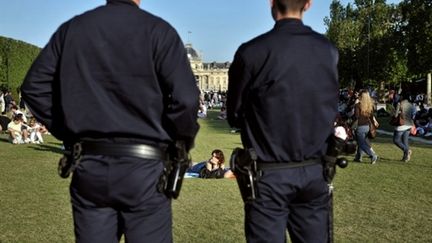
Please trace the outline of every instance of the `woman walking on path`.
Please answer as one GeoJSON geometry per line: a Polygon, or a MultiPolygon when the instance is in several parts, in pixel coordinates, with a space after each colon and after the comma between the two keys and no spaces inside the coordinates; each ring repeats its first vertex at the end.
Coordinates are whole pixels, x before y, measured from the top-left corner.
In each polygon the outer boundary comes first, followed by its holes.
{"type": "Polygon", "coordinates": [[[367,136],[370,128],[369,125],[372,120],[377,127],[376,121],[373,115],[374,108],[374,104],[367,90],[362,90],[359,95],[359,102],[355,106],[355,115],[357,126],[355,133],[357,142],[357,150],[354,161],[361,162],[362,158],[362,152],[366,153],[371,160],[371,164],[375,164],[378,159],[378,157],[375,153],[371,147],[370,142],[367,136]]]}
{"type": "Polygon", "coordinates": [[[396,118],[399,114],[403,121],[403,123],[395,126],[393,137],[393,141],[395,145],[403,151],[402,161],[407,162],[411,159],[412,152],[409,148],[409,138],[411,127],[414,125],[413,116],[415,114],[416,110],[414,106],[410,101],[410,96],[406,93],[401,94],[400,101],[397,106],[396,111],[394,115],[396,118]]]}

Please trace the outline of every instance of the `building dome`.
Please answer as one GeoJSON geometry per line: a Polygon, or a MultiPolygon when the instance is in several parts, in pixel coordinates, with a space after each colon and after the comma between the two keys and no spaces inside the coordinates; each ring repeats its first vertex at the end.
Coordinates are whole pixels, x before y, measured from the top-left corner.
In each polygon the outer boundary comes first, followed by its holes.
{"type": "Polygon", "coordinates": [[[201,59],[198,53],[192,46],[192,44],[186,44],[185,47],[187,54],[188,57],[190,61],[200,61],[201,59]]]}
{"type": "Polygon", "coordinates": [[[230,64],[229,62],[221,63],[214,62],[210,63],[202,63],[202,56],[191,46],[193,45],[189,43],[185,45],[185,49],[187,53],[188,58],[197,83],[198,88],[202,91],[227,91],[228,87],[228,72],[230,64]]]}

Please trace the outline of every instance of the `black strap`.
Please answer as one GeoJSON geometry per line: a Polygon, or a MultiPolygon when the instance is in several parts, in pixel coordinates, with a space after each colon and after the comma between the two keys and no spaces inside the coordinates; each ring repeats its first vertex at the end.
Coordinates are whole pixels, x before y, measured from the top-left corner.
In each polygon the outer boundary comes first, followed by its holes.
{"type": "Polygon", "coordinates": [[[127,156],[140,158],[145,159],[166,160],[166,155],[160,148],[144,144],[126,144],[110,143],[90,142],[84,141],[86,142],[82,142],[82,154],[102,155],[109,156],[127,156]]]}
{"type": "Polygon", "coordinates": [[[311,160],[307,160],[299,162],[275,162],[277,163],[269,162],[257,162],[257,164],[258,170],[262,170],[279,169],[295,168],[300,167],[308,166],[313,165],[322,164],[322,160],[320,159],[309,159],[311,160]]]}

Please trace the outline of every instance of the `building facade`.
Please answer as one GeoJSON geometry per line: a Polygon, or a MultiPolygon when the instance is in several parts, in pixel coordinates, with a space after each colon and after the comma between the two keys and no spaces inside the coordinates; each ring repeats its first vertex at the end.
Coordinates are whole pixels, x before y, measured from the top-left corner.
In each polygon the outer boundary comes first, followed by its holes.
{"type": "Polygon", "coordinates": [[[208,92],[212,91],[216,92],[220,91],[223,92],[227,91],[228,87],[228,70],[231,62],[220,63],[214,62],[208,63],[204,63],[200,54],[194,49],[193,50],[192,44],[186,44],[185,47],[191,66],[193,72],[197,81],[197,85],[202,92],[208,92]]]}

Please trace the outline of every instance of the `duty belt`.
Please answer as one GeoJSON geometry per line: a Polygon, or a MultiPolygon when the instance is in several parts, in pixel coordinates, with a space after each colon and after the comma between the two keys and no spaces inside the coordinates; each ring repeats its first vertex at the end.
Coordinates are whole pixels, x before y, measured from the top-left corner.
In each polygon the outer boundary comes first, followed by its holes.
{"type": "Polygon", "coordinates": [[[85,141],[81,143],[82,149],[82,154],[102,155],[109,156],[124,156],[135,157],[145,159],[162,160],[166,160],[166,154],[159,148],[152,146],[144,144],[129,144],[109,143],[91,142],[85,141]]]}
{"type": "Polygon", "coordinates": [[[281,169],[294,168],[308,166],[313,165],[322,164],[322,161],[319,157],[318,159],[314,159],[306,160],[298,162],[263,162],[257,161],[257,164],[258,170],[279,169],[281,169]]]}

